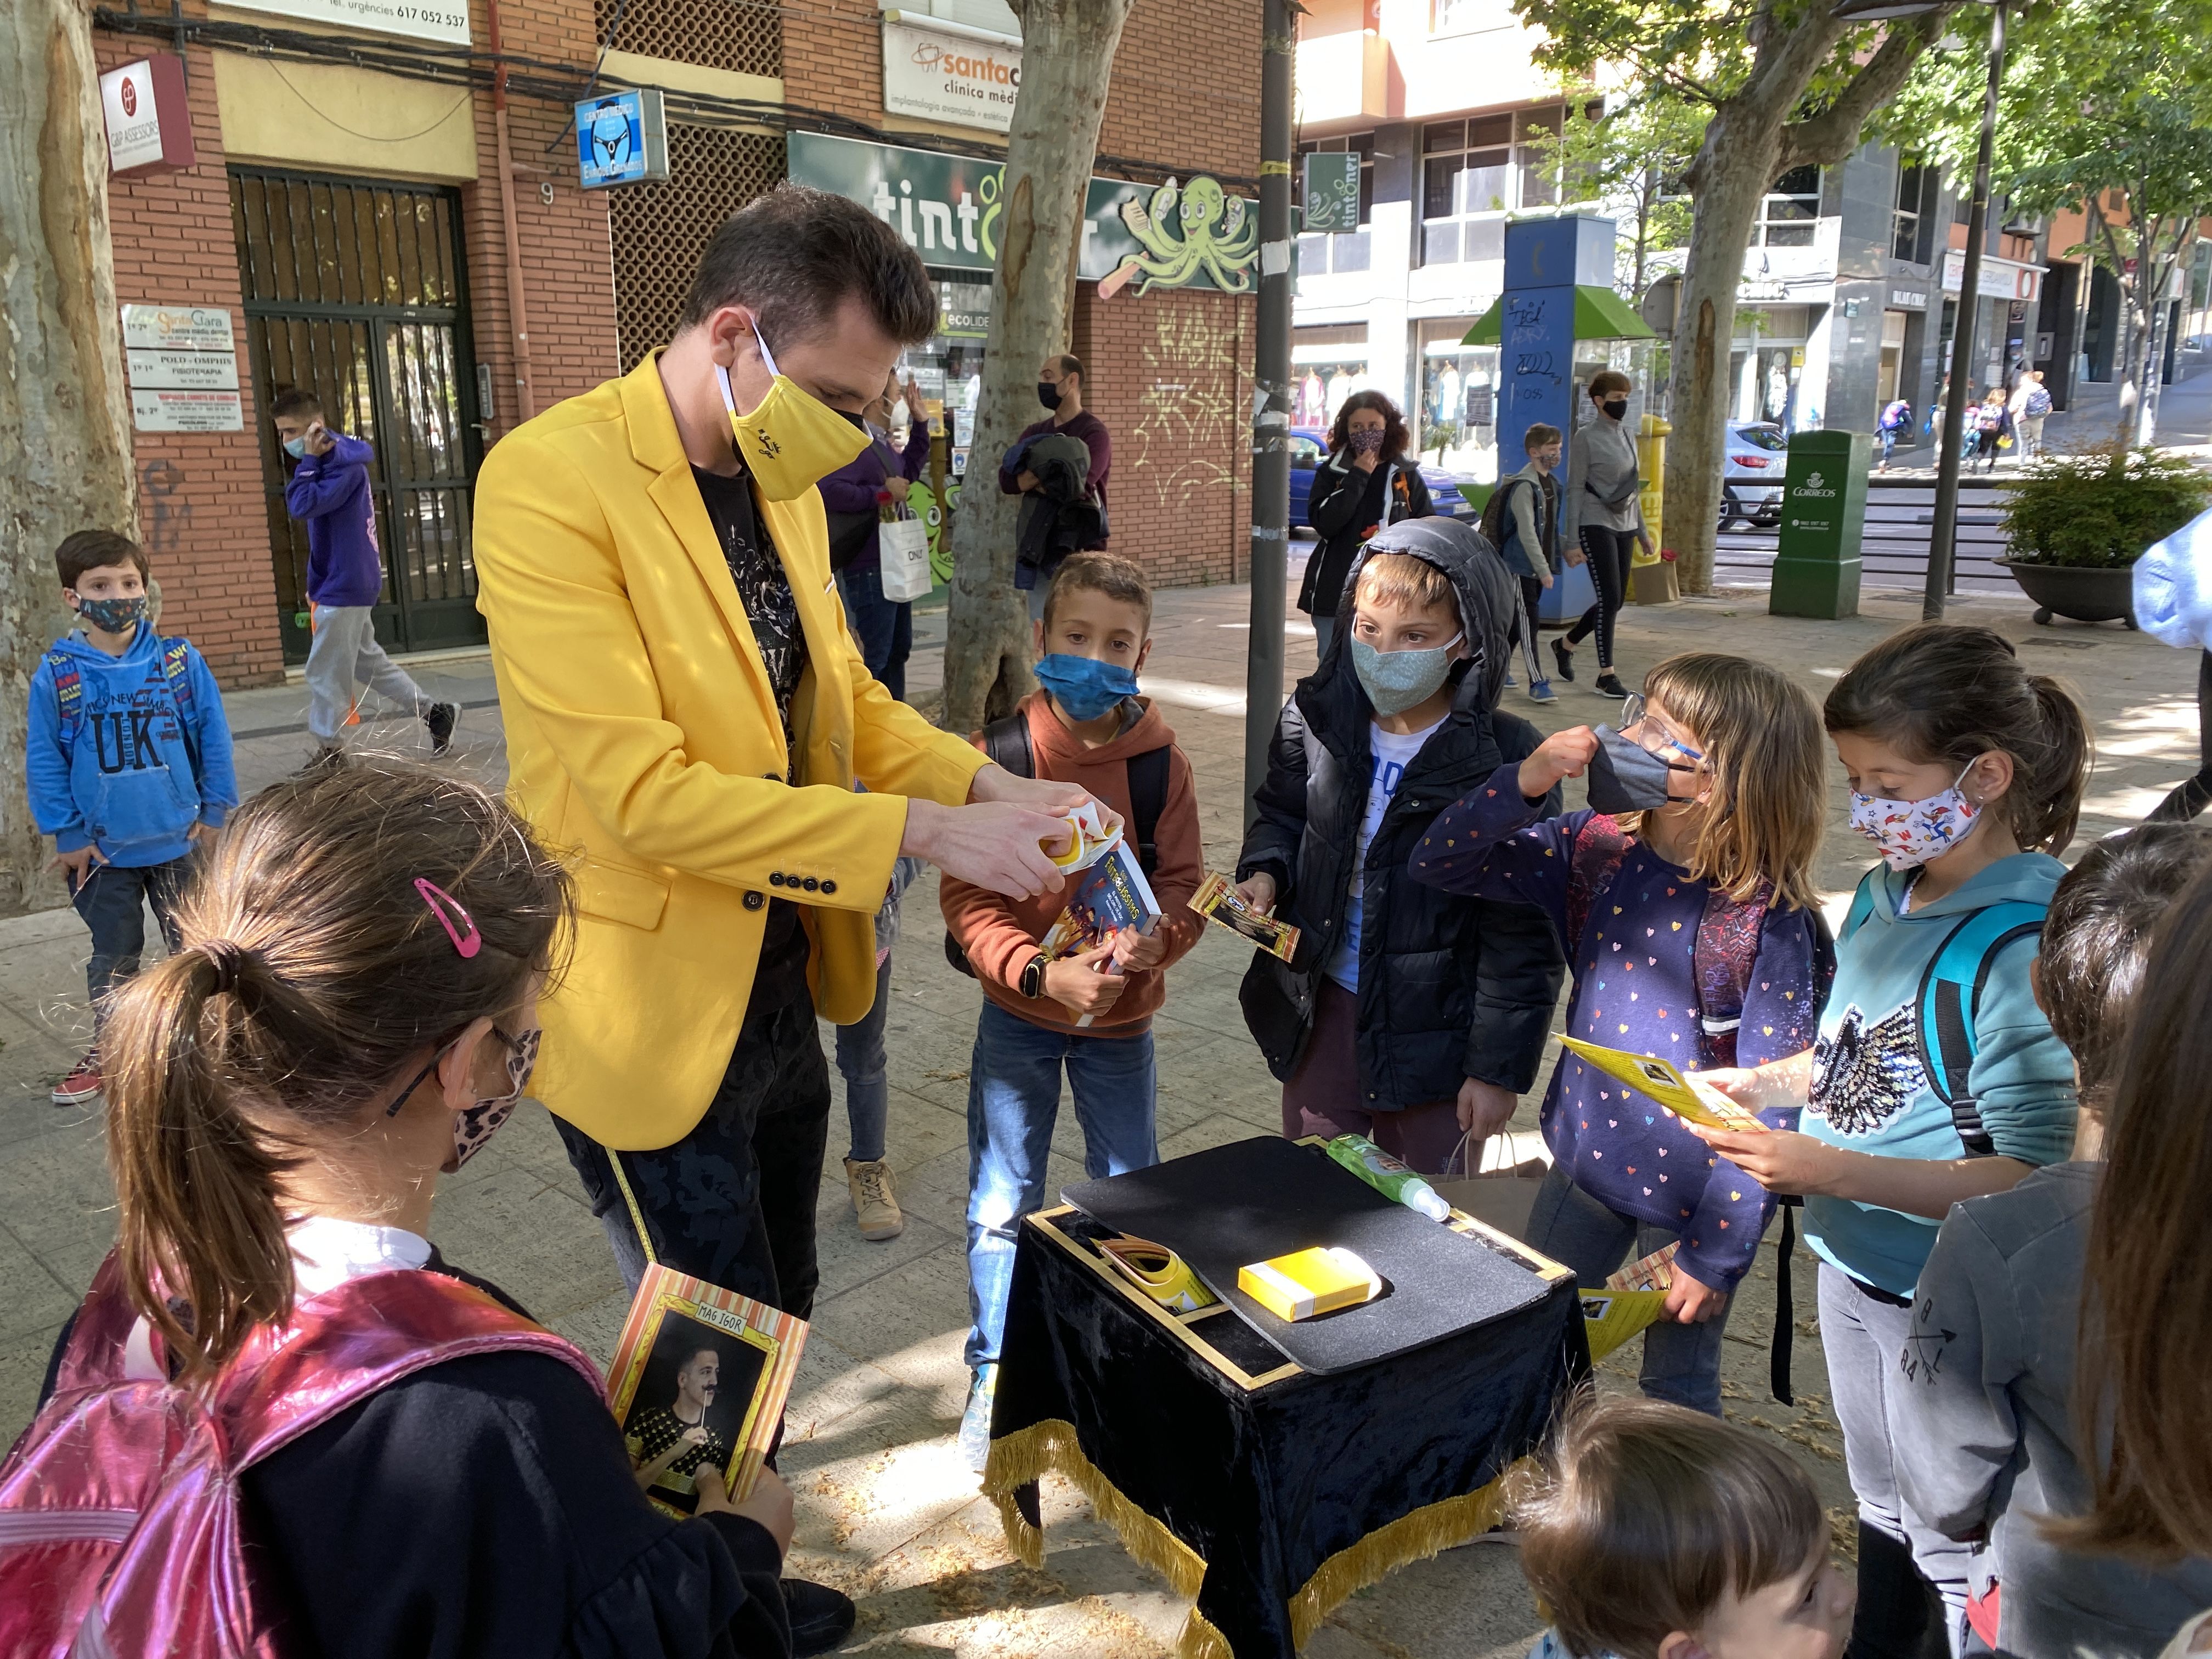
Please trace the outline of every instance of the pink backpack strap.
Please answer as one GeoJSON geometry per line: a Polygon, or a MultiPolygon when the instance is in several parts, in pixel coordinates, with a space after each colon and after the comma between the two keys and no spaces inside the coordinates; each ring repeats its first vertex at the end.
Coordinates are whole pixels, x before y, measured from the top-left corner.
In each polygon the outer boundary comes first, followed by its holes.
{"type": "Polygon", "coordinates": [[[414,1373],[452,1359],[491,1352],[536,1352],[567,1364],[602,1397],[605,1383],[593,1364],[575,1345],[513,1311],[483,1291],[446,1275],[428,1270],[394,1269],[352,1279],[298,1305],[292,1323],[282,1332],[258,1331],[218,1382],[213,1406],[225,1431],[233,1475],[383,1389],[414,1373]]]}
{"type": "Polygon", "coordinates": [[[1609,885],[1633,841],[1610,816],[1594,812],[1577,830],[1571,844],[1567,908],[1568,939],[1565,941],[1571,961],[1578,956],[1589,915],[1597,898],[1609,885]]]}
{"type": "Polygon", "coordinates": [[[70,1337],[56,1370],[55,1392],[118,1383],[124,1379],[125,1347],[131,1330],[140,1316],[125,1289],[118,1255],[112,1249],[99,1268],[70,1327],[70,1337]]]}

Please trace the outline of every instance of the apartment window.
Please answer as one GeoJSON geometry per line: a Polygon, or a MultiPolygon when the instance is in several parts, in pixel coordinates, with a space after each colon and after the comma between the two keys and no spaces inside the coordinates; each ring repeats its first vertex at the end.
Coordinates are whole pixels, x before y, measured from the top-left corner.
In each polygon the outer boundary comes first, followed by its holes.
{"type": "Polygon", "coordinates": [[[1784,174],[1762,200],[1759,221],[1754,228],[1753,245],[1775,247],[1809,247],[1814,243],[1814,224],[1820,213],[1820,170],[1816,165],[1796,167],[1784,174]]]}
{"type": "Polygon", "coordinates": [[[1375,135],[1370,132],[1307,142],[1297,146],[1300,155],[1311,152],[1355,153],[1360,157],[1358,229],[1356,233],[1302,234],[1297,239],[1298,272],[1302,276],[1364,271],[1370,268],[1370,232],[1374,199],[1375,135]]]}
{"type": "Polygon", "coordinates": [[[1516,21],[1510,0],[1431,0],[1431,33],[1440,35],[1516,27],[1516,21]]]}
{"type": "Polygon", "coordinates": [[[1893,216],[1893,257],[1908,262],[1924,262],[1925,256],[1922,250],[1923,203],[1933,177],[1933,169],[1917,160],[1900,157],[1893,216]]]}
{"type": "Polygon", "coordinates": [[[1502,230],[1495,217],[1515,206],[1512,160],[1513,119],[1510,115],[1426,124],[1422,131],[1423,264],[1449,264],[1474,258],[1502,257],[1502,230]],[[1478,216],[1486,216],[1491,222],[1469,223],[1478,216]]]}
{"type": "Polygon", "coordinates": [[[1560,198],[1556,144],[1563,125],[1563,107],[1524,111],[1516,117],[1517,137],[1515,158],[1520,172],[1521,207],[1558,206],[1560,198]]]}

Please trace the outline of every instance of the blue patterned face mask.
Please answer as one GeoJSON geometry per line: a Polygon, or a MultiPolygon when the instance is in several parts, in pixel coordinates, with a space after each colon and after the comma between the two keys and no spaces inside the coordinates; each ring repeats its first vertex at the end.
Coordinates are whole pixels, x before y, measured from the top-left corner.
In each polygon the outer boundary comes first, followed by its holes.
{"type": "Polygon", "coordinates": [[[149,599],[144,594],[123,598],[104,599],[78,599],[77,611],[80,618],[91,627],[109,634],[122,634],[145,617],[149,609],[149,599]]]}
{"type": "Polygon", "coordinates": [[[1079,722],[1099,718],[1121,701],[1138,693],[1138,681],[1130,670],[1092,658],[1057,653],[1041,657],[1034,671],[1039,681],[1068,714],[1079,722]]]}

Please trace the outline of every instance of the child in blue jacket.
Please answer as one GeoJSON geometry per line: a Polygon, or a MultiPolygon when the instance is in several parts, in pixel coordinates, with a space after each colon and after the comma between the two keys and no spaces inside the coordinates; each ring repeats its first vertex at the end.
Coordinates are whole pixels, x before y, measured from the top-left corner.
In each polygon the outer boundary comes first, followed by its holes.
{"type": "MultiPolygon", "coordinates": [[[[55,642],[33,674],[29,696],[25,768],[30,802],[39,831],[52,836],[75,907],[93,933],[87,983],[97,1019],[114,985],[137,974],[143,945],[143,910],[149,902],[172,950],[177,947],[174,908],[194,843],[212,837],[238,799],[229,733],[218,689],[202,656],[186,640],[161,638],[148,618],[148,560],[139,545],[115,532],[85,531],[67,537],[56,553],[58,576],[82,626],[55,642]]],[[[96,1043],[52,1092],[57,1104],[75,1104],[100,1092],[101,1078],[96,1043]]]]}
{"type": "Polygon", "coordinates": [[[1832,1401],[1859,1511],[1859,1600],[1852,1653],[1908,1654],[1928,1633],[1927,1582],[1942,1595],[1953,1653],[1964,1641],[1969,1546],[1944,1535],[1903,1498],[1899,1471],[1915,1291],[1943,1219],[1960,1201],[2003,1191],[2069,1155],[2077,1120],[2074,1062],[2036,1001],[2032,978],[2045,914],[2065,867],[2055,855],[2072,841],[2090,769],[2087,719],[2063,686],[2024,667],[2008,641],[1988,628],[1930,623],[1902,631],[1857,659],[1829,694],[1824,720],[1850,779],[1852,825],[1876,842],[1884,860],[1861,882],[1839,938],[1837,974],[1814,1047],[1754,1068],[1709,1073],[1707,1080],[1757,1109],[1802,1105],[1802,1133],[1697,1133],[1771,1192],[1803,1194],[1807,1240],[1820,1258],[1820,1324],[1832,1401]]]}

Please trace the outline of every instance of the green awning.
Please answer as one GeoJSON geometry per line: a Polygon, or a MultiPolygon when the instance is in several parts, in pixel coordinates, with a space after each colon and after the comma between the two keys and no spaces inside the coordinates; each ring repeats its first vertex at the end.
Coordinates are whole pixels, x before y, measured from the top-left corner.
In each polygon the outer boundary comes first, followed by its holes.
{"type": "MultiPolygon", "coordinates": [[[[1578,340],[1651,339],[1659,337],[1627,302],[1609,288],[1582,284],[1576,289],[1574,337],[1578,340]]],[[[1497,346],[1501,343],[1503,297],[1485,313],[1462,339],[1464,344],[1497,346]]]]}

